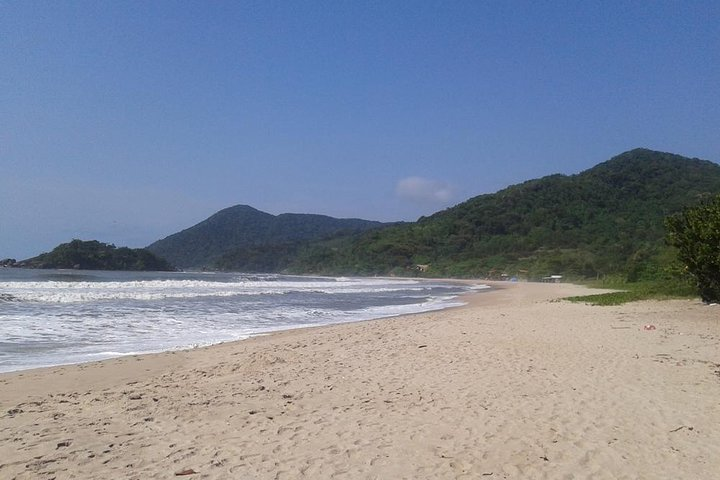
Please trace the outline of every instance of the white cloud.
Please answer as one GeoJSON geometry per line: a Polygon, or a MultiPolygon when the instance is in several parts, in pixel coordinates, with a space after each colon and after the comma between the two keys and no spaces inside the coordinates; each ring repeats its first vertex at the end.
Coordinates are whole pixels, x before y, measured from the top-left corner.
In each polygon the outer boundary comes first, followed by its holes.
{"type": "Polygon", "coordinates": [[[451,200],[454,194],[454,190],[452,186],[445,182],[415,176],[400,179],[396,186],[395,192],[398,197],[416,202],[440,204],[444,204],[451,200]]]}

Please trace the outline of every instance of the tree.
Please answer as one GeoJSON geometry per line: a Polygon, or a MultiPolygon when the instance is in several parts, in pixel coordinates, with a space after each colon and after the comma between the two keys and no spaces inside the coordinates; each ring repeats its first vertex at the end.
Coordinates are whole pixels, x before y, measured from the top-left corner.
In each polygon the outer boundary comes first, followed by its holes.
{"type": "Polygon", "coordinates": [[[720,302],[720,194],[694,207],[686,209],[680,213],[666,218],[666,224],[668,231],[668,243],[678,249],[678,257],[696,281],[702,300],[706,302],[720,302]]]}
{"type": "Polygon", "coordinates": [[[36,257],[26,260],[14,265],[30,268],[69,268],[93,270],[130,270],[172,271],[173,267],[165,260],[144,249],[132,249],[125,247],[118,248],[113,244],[106,244],[95,240],[91,241],[84,241],[75,239],[70,242],[58,246],[49,253],[44,253],[36,257]]]}

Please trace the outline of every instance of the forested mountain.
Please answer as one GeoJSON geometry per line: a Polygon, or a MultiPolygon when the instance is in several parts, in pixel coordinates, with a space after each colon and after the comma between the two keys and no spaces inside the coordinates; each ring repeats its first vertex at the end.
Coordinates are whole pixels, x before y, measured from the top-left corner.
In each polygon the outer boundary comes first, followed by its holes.
{"type": "Polygon", "coordinates": [[[181,267],[205,267],[229,270],[276,272],[342,274],[419,274],[419,264],[430,275],[475,276],[498,276],[505,274],[533,278],[559,273],[571,277],[593,277],[608,274],[623,274],[629,279],[656,278],[674,262],[674,254],[665,243],[664,218],[697,203],[704,197],[720,193],[720,166],[712,162],[644,149],[636,149],[622,154],[581,173],[573,175],[553,175],[511,186],[496,193],[481,195],[413,223],[383,224],[361,220],[341,220],[318,215],[285,214],[274,216],[247,206],[236,206],[221,211],[195,226],[154,243],[147,248],[181,267]]]}
{"type": "Polygon", "coordinates": [[[194,226],[149,245],[147,249],[182,268],[212,267],[224,269],[236,269],[248,271],[273,271],[286,265],[302,243],[312,240],[320,240],[332,235],[353,234],[381,226],[380,222],[355,219],[339,219],[321,215],[303,214],[283,214],[275,216],[244,205],[238,205],[220,211],[194,226]]]}
{"type": "Polygon", "coordinates": [[[175,270],[169,263],[144,249],[132,249],[125,247],[120,247],[95,241],[84,241],[75,239],[68,243],[59,245],[49,253],[44,253],[36,257],[16,263],[12,266],[28,268],[67,269],[100,270],[158,271],[170,271],[175,270]]]}
{"type": "Polygon", "coordinates": [[[436,275],[479,276],[507,274],[534,277],[556,273],[579,277],[591,277],[612,273],[622,273],[631,278],[652,277],[670,263],[673,255],[665,245],[664,217],[699,201],[704,196],[720,193],[720,166],[712,162],[644,149],[637,149],[624,153],[577,175],[553,175],[509,187],[496,193],[478,196],[454,207],[412,223],[371,231],[349,239],[314,245],[301,251],[293,261],[292,270],[298,272],[346,273],[365,274],[394,273],[403,274],[415,271],[418,265],[429,265],[428,273],[436,275]]]}

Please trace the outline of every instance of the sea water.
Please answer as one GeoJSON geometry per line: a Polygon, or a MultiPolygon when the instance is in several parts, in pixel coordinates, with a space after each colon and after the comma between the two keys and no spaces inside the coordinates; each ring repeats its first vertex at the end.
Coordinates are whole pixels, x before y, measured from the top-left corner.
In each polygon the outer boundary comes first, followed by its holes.
{"type": "Polygon", "coordinates": [[[126,355],[188,348],[241,339],[278,330],[372,319],[440,309],[461,304],[457,296],[474,287],[439,281],[423,281],[410,279],[317,277],[229,273],[141,272],[111,272],[60,270],[32,270],[0,268],[0,372],[55,365],[84,362],[126,355]]]}

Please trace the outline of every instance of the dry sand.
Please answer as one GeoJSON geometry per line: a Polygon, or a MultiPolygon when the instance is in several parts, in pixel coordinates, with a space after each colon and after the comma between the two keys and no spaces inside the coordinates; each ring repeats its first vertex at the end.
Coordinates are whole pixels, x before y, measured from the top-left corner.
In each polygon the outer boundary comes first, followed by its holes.
{"type": "Polygon", "coordinates": [[[498,291],[473,295],[467,307],[428,314],[287,332],[209,348],[0,375],[0,479],[143,479],[152,478],[297,479],[549,478],[720,479],[720,306],[704,306],[698,301],[643,302],[616,307],[597,307],[554,300],[584,290],[570,285],[517,284],[498,291]]]}

